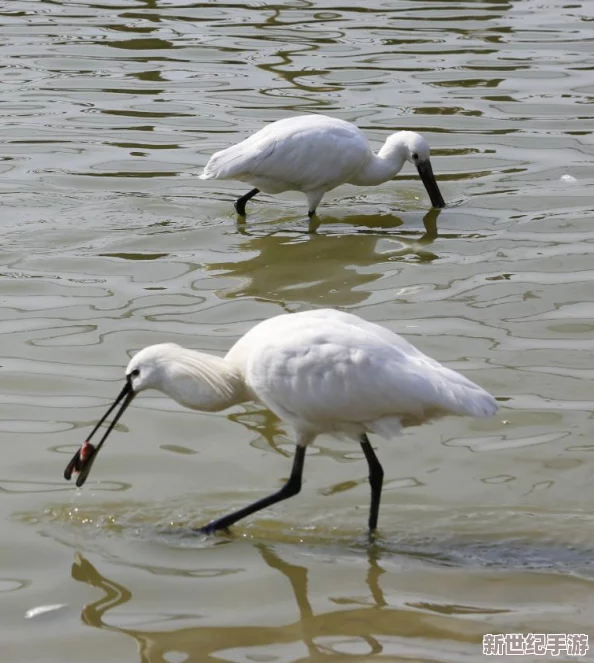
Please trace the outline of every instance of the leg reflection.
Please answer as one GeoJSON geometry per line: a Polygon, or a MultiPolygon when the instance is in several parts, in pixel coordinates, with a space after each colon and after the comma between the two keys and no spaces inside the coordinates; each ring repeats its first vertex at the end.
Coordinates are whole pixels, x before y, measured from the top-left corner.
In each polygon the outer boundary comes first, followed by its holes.
{"type": "Polygon", "coordinates": [[[263,559],[270,567],[279,571],[287,578],[291,586],[297,605],[300,617],[300,624],[302,636],[302,641],[306,644],[310,657],[315,653],[319,652],[313,641],[315,631],[314,626],[314,616],[308,596],[308,570],[306,567],[290,564],[282,559],[276,554],[271,546],[263,544],[256,544],[256,547],[259,551],[263,559]]]}
{"type": "MultiPolygon", "coordinates": [[[[322,614],[316,619],[308,595],[308,571],[306,567],[289,563],[282,559],[275,551],[272,546],[265,544],[255,544],[265,562],[272,568],[277,570],[285,576],[290,583],[300,616],[300,623],[303,642],[307,647],[310,658],[315,653],[322,653],[336,656],[336,652],[329,648],[315,643],[314,638],[327,636],[326,630],[322,625],[326,617],[322,614]]],[[[369,565],[366,580],[374,604],[373,609],[380,610],[388,605],[380,586],[379,581],[385,570],[379,565],[380,553],[377,546],[373,545],[368,548],[367,553],[369,565]]],[[[382,644],[366,630],[372,620],[365,619],[358,632],[352,628],[348,629],[348,637],[358,637],[367,642],[370,648],[369,654],[380,654],[383,650],[382,644]]],[[[351,601],[340,598],[337,603],[344,604],[351,601]]]]}

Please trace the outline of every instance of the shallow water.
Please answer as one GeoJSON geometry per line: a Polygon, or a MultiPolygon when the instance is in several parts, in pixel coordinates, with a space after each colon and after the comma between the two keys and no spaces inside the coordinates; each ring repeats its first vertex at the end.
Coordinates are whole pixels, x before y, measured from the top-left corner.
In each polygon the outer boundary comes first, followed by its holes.
{"type": "Polygon", "coordinates": [[[0,641],[3,661],[35,662],[370,661],[480,661],[483,633],[594,633],[593,334],[594,55],[594,6],[585,2],[369,2],[200,3],[118,0],[98,3],[12,0],[1,9],[0,58],[3,73],[0,180],[1,490],[0,641]],[[502,409],[491,421],[449,418],[388,442],[373,440],[387,473],[378,540],[370,545],[364,535],[369,492],[363,455],[350,443],[323,437],[307,456],[303,494],[236,526],[231,537],[201,538],[191,528],[273,490],[290,470],[293,432],[253,403],[222,414],[192,414],[155,393],[138,398],[112,437],[80,492],[61,478],[65,464],[117,391],[128,356],[144,345],[167,340],[221,354],[254,323],[278,312],[339,306],[404,334],[422,350],[468,375],[500,398],[502,409]],[[210,154],[274,120],[302,112],[322,112],[355,121],[377,146],[395,128],[422,130],[432,147],[434,169],[449,208],[429,213],[426,193],[409,165],[395,183],[364,189],[345,186],[326,196],[315,232],[308,232],[305,201],[298,193],[251,200],[247,222],[238,223],[231,202],[247,189],[234,182],[201,182],[196,176],[210,154]]]}

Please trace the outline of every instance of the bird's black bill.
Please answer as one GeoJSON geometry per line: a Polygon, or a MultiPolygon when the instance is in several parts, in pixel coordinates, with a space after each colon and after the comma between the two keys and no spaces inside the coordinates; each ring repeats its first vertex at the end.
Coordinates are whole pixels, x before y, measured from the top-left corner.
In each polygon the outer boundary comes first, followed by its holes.
{"type": "Polygon", "coordinates": [[[420,177],[430,198],[433,207],[438,208],[443,208],[446,204],[441,194],[434,175],[430,161],[426,160],[418,164],[417,169],[420,177]]]}
{"type": "Polygon", "coordinates": [[[116,424],[134,398],[135,394],[132,388],[131,382],[127,380],[125,385],[116,399],[105,414],[96,425],[86,440],[81,447],[75,454],[63,473],[66,480],[70,480],[73,473],[79,473],[76,483],[76,487],[80,487],[85,483],[98,452],[116,424]],[[95,448],[90,441],[100,427],[121,402],[121,405],[115,416],[100,441],[95,448]]]}

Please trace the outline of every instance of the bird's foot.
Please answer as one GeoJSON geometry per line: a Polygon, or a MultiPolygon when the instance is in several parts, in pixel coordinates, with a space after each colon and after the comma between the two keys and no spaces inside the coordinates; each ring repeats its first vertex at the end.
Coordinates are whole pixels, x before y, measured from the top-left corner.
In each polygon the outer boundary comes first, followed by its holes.
{"type": "Polygon", "coordinates": [[[246,216],[245,203],[239,203],[239,201],[234,202],[234,207],[236,211],[236,212],[239,216],[244,217],[246,216]]]}
{"type": "Polygon", "coordinates": [[[367,535],[367,541],[369,544],[373,544],[377,542],[380,537],[377,529],[372,529],[374,530],[368,530],[367,535]]]}
{"type": "Polygon", "coordinates": [[[217,527],[216,523],[213,522],[195,530],[197,533],[202,534],[207,536],[212,535],[220,531],[230,535],[230,531],[228,527],[217,527]]]}
{"type": "Polygon", "coordinates": [[[308,229],[308,233],[311,234],[316,234],[317,231],[321,224],[320,220],[314,213],[314,216],[309,218],[308,229]]]}

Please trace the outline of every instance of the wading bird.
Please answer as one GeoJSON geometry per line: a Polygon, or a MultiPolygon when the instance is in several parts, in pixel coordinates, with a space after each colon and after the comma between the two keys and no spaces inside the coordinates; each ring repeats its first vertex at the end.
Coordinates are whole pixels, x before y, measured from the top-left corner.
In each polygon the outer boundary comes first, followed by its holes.
{"type": "Polygon", "coordinates": [[[243,518],[300,492],[306,448],[320,433],[343,433],[359,442],[368,464],[371,501],[368,524],[370,533],[376,530],[384,471],[366,435],[373,432],[387,438],[398,434],[401,428],[450,414],[487,417],[497,412],[496,402],[490,394],[463,376],[425,355],[401,337],[383,327],[350,314],[327,309],[280,315],[261,322],[246,333],[223,358],[199,352],[168,343],[146,347],[132,358],[126,370],[124,387],[115,401],[98,423],[66,468],[64,477],[69,480],[74,472],[79,472],[76,486],[82,486],[101,447],[117,422],[137,394],[146,389],[159,390],[186,407],[203,411],[218,411],[248,400],[260,401],[284,421],[293,425],[297,434],[297,446],[290,477],[280,490],[241,509],[212,521],[200,530],[205,533],[227,528],[243,518]],[[90,441],[98,429],[119,404],[119,409],[96,447],[90,441]]]}
{"type": "Polygon", "coordinates": [[[239,143],[214,154],[204,168],[201,179],[226,179],[242,181],[256,187],[233,203],[238,214],[245,217],[245,204],[260,191],[273,194],[289,191],[300,191],[306,194],[308,202],[308,214],[311,219],[325,193],[344,183],[360,186],[375,186],[394,178],[407,160],[416,167],[434,207],[441,208],[446,206],[432,171],[429,145],[421,135],[410,131],[400,131],[389,136],[377,154],[372,151],[363,132],[352,123],[323,115],[305,115],[276,121],[239,143]]]}

